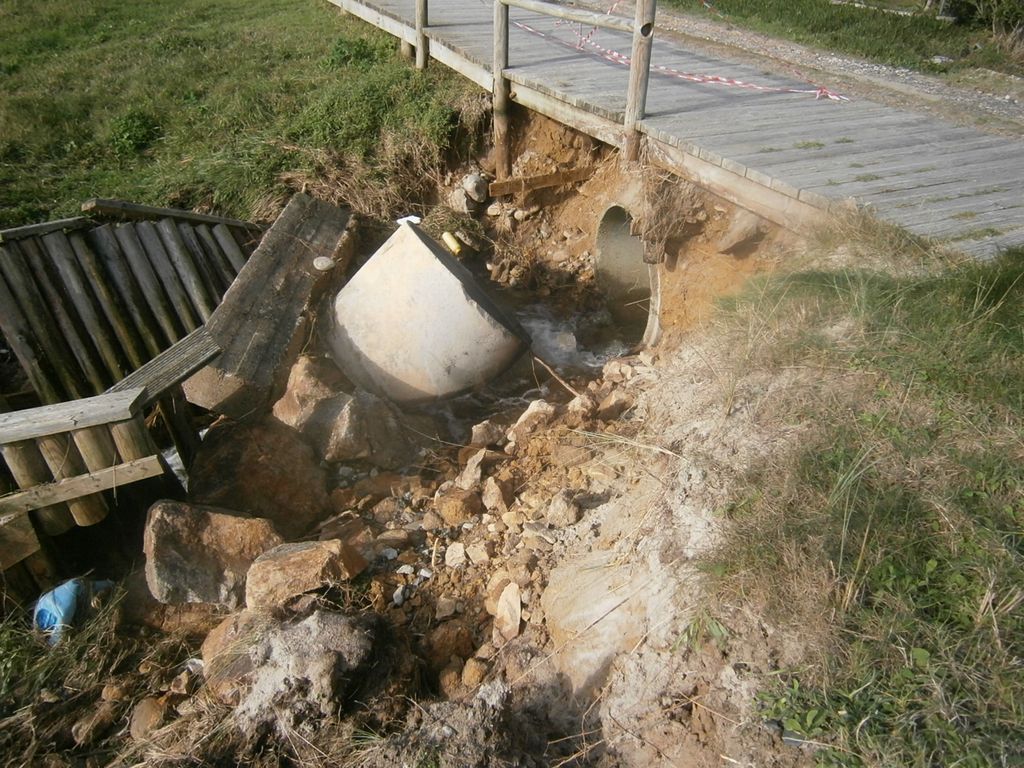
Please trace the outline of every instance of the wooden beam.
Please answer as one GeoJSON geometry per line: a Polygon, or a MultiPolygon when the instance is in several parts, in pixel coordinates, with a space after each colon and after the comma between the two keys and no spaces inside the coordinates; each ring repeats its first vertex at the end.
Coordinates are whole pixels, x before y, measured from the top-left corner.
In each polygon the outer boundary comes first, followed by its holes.
{"type": "Polygon", "coordinates": [[[81,207],[82,212],[95,216],[111,216],[123,219],[131,219],[152,220],[167,217],[174,219],[207,224],[222,224],[243,229],[248,231],[259,232],[260,228],[253,223],[230,218],[198,213],[179,209],[166,208],[144,205],[114,199],[92,198],[83,203],[81,207]]]}
{"type": "Polygon", "coordinates": [[[509,65],[509,8],[504,2],[495,2],[493,12],[493,52],[492,71],[493,75],[492,98],[492,116],[493,140],[496,156],[496,169],[498,181],[503,181],[511,176],[512,168],[511,145],[511,85],[504,73],[509,65]]]}
{"type": "Polygon", "coordinates": [[[625,137],[624,153],[628,161],[635,162],[639,157],[641,136],[639,125],[645,114],[649,80],[656,6],[656,0],[637,0],[636,4],[629,78],[624,119],[625,137]]]}
{"type": "MultiPolygon", "coordinates": [[[[497,0],[503,5],[511,6],[553,17],[590,26],[630,33],[634,31],[634,23],[627,19],[605,13],[600,13],[562,6],[540,0],[497,0]]],[[[639,0],[638,4],[646,1],[639,0]]]]}
{"type": "Polygon", "coordinates": [[[0,570],[5,570],[20,562],[29,556],[40,550],[40,544],[28,516],[18,513],[0,515],[0,570]]]}
{"type": "Polygon", "coordinates": [[[46,406],[0,414],[0,445],[47,436],[84,428],[129,420],[139,411],[146,398],[146,388],[135,388],[130,390],[108,393],[102,395],[46,406]]]}
{"type": "Polygon", "coordinates": [[[120,392],[144,387],[147,394],[145,405],[159,399],[169,390],[175,387],[209,362],[221,352],[221,347],[203,325],[185,337],[110,388],[107,393],[120,392]]]}
{"type": "Polygon", "coordinates": [[[20,491],[0,497],[0,515],[19,514],[56,503],[69,501],[162,474],[163,468],[157,456],[148,456],[91,473],[68,478],[51,483],[20,491]]]}
{"type": "Polygon", "coordinates": [[[90,220],[84,217],[74,217],[36,224],[12,228],[0,231],[0,243],[32,236],[38,236],[52,232],[84,228],[93,224],[90,220]]]}
{"type": "Polygon", "coordinates": [[[505,181],[496,181],[489,184],[489,193],[491,197],[498,197],[540,189],[576,183],[589,179],[596,171],[595,165],[586,167],[533,176],[513,178],[505,181]]]}

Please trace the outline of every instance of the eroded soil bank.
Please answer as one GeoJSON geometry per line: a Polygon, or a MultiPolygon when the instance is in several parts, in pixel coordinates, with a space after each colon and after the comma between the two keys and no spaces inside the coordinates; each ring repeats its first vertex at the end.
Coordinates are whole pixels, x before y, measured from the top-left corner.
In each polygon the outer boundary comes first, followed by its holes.
{"type": "Polygon", "coordinates": [[[162,502],[148,514],[145,571],[128,578],[125,599],[96,619],[108,629],[89,661],[69,669],[64,689],[48,689],[5,721],[3,745],[7,763],[41,765],[174,764],[486,766],[495,765],[790,765],[807,761],[807,752],[782,742],[782,731],[759,713],[754,695],[772,674],[804,652],[790,637],[741,610],[719,605],[709,615],[697,563],[714,543],[731,476],[766,454],[791,450],[799,431],[757,418],[772,381],[729,394],[709,320],[714,301],[783,257],[784,233],[687,183],[620,165],[613,152],[539,117],[521,121],[516,177],[593,165],[594,175],[577,187],[557,187],[476,204],[462,190],[465,175],[489,170],[487,157],[447,178],[446,201],[424,219],[428,233],[453,232],[465,246],[461,257],[534,336],[534,353],[558,372],[558,379],[529,357],[490,387],[442,404],[403,411],[352,386],[330,361],[322,332],[313,332],[272,412],[213,424],[191,469],[188,502],[162,502]],[[629,213],[629,226],[656,277],[657,343],[643,346],[647,301],[608,307],[602,282],[600,224],[613,206],[629,213]]]}

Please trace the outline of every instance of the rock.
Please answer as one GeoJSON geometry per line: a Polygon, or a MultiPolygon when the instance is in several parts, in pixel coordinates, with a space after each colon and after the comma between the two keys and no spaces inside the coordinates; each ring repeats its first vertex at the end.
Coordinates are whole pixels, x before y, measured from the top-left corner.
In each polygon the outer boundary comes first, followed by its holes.
{"type": "Polygon", "coordinates": [[[445,553],[445,566],[452,568],[460,567],[466,563],[466,551],[463,544],[456,542],[449,545],[445,553]]]}
{"type": "Polygon", "coordinates": [[[394,529],[386,530],[379,535],[375,541],[375,546],[378,550],[385,548],[393,548],[397,550],[401,550],[407,548],[410,543],[410,535],[408,531],[400,529],[394,529]]]}
{"type": "Polygon", "coordinates": [[[471,432],[470,445],[481,447],[486,447],[494,445],[500,445],[504,443],[507,428],[498,423],[490,419],[479,423],[473,426],[471,432]]]}
{"type": "Polygon", "coordinates": [[[186,603],[195,602],[220,604],[232,609],[240,605],[245,595],[246,574],[254,560],[266,551],[283,543],[272,524],[266,519],[244,517],[227,510],[164,500],[156,502],[149,509],[144,533],[145,573],[149,590],[156,599],[165,603],[186,603]]]}
{"type": "Polygon", "coordinates": [[[436,501],[436,511],[447,526],[457,526],[482,513],[483,507],[480,496],[472,491],[457,489],[451,489],[441,495],[436,501]]]}
{"type": "Polygon", "coordinates": [[[201,603],[163,604],[153,596],[148,586],[144,569],[139,569],[128,575],[122,582],[125,589],[124,596],[119,605],[120,619],[125,625],[151,628],[163,633],[191,637],[202,637],[222,620],[227,610],[221,605],[201,603]]]}
{"type": "Polygon", "coordinates": [[[492,616],[496,615],[498,603],[499,599],[505,588],[512,580],[510,574],[504,570],[497,570],[490,575],[485,591],[484,600],[485,610],[492,616]]]}
{"type": "Polygon", "coordinates": [[[445,526],[445,521],[436,513],[432,511],[428,511],[422,516],[421,525],[424,531],[433,531],[445,526]]]}
{"type": "Polygon", "coordinates": [[[456,487],[462,490],[468,491],[476,487],[480,482],[482,473],[481,464],[487,454],[487,449],[481,449],[472,455],[463,470],[455,480],[456,487]]]}
{"type": "Polygon", "coordinates": [[[322,457],[329,462],[339,462],[362,459],[386,469],[395,469],[409,463],[414,457],[415,451],[398,411],[391,404],[371,393],[359,390],[352,395],[340,394],[321,404],[316,411],[317,428],[314,433],[322,450],[322,457]]]}
{"type": "Polygon", "coordinates": [[[339,540],[329,540],[284,544],[266,552],[253,562],[246,580],[245,596],[247,608],[271,608],[283,605],[289,598],[352,579],[367,567],[366,560],[353,548],[339,540]]]}
{"type": "Polygon", "coordinates": [[[520,510],[511,510],[501,516],[501,521],[507,528],[515,530],[519,528],[525,523],[526,519],[520,510]]]}
{"type": "Polygon", "coordinates": [[[272,419],[249,423],[232,423],[211,428],[202,442],[190,472],[189,483],[190,496],[198,503],[226,507],[271,520],[281,535],[288,539],[297,538],[326,516],[331,508],[326,488],[327,476],[314,452],[295,431],[272,419]]]}
{"type": "Polygon", "coordinates": [[[449,699],[457,697],[462,692],[462,684],[463,660],[457,656],[453,656],[447,666],[440,672],[438,680],[441,693],[449,699]]]}
{"type": "Polygon", "coordinates": [[[247,677],[255,666],[249,650],[256,645],[259,639],[274,623],[269,614],[260,611],[244,610],[237,614],[230,616],[208,634],[202,645],[201,651],[205,684],[214,697],[222,703],[232,706],[237,705],[247,684],[247,677]]]}
{"type": "Polygon", "coordinates": [[[460,187],[452,190],[449,194],[448,199],[449,207],[457,213],[465,215],[472,215],[478,210],[478,203],[469,196],[465,189],[460,187]]]}
{"type": "Polygon", "coordinates": [[[493,636],[492,641],[498,648],[519,635],[522,612],[520,590],[519,585],[511,581],[503,590],[498,600],[494,621],[493,636]]]}
{"type": "Polygon", "coordinates": [[[478,203],[485,203],[489,196],[489,185],[487,179],[476,173],[465,175],[462,181],[462,188],[471,200],[478,203]]]}
{"type": "Polygon", "coordinates": [[[293,365],[290,371],[285,394],[273,405],[272,414],[278,421],[292,428],[302,432],[313,417],[318,406],[344,389],[346,384],[344,378],[333,363],[325,359],[301,355],[293,365]]]}
{"type": "Polygon", "coordinates": [[[116,702],[121,701],[127,698],[128,694],[127,688],[124,684],[111,682],[104,685],[101,691],[100,697],[102,701],[116,702]]]}
{"type": "Polygon", "coordinates": [[[625,411],[633,405],[633,398],[622,390],[616,389],[611,392],[605,397],[601,401],[598,407],[596,415],[601,421],[612,421],[619,418],[625,411]]]}
{"type": "Polygon", "coordinates": [[[496,217],[501,215],[503,211],[502,203],[498,202],[493,202],[487,207],[485,212],[487,216],[492,217],[496,217]]]}
{"type": "Polygon", "coordinates": [[[506,513],[513,500],[512,486],[510,482],[500,480],[493,476],[484,481],[481,499],[484,507],[490,512],[502,516],[506,513]]]}
{"type": "Polygon", "coordinates": [[[729,228],[718,240],[716,244],[717,250],[722,253],[734,253],[754,244],[760,239],[764,232],[763,224],[758,216],[746,210],[738,209],[729,228]]]}
{"type": "Polygon", "coordinates": [[[449,618],[457,613],[457,601],[451,598],[442,596],[437,599],[435,610],[435,619],[439,621],[449,618]]]}
{"type": "Polygon", "coordinates": [[[509,430],[506,436],[510,447],[523,442],[534,431],[539,427],[548,424],[557,411],[555,406],[543,400],[534,400],[509,430]]]}
{"type": "Polygon", "coordinates": [[[484,680],[489,670],[487,663],[483,659],[472,657],[465,662],[462,671],[462,685],[466,688],[473,689],[480,685],[484,680]]]}
{"type": "Polygon", "coordinates": [[[490,557],[485,547],[479,544],[472,544],[465,548],[465,554],[474,565],[478,565],[489,561],[490,557]]]}
{"type": "Polygon", "coordinates": [[[384,683],[389,672],[376,648],[383,631],[383,621],[374,614],[349,617],[340,613],[317,610],[300,621],[273,626],[262,635],[251,649],[254,668],[250,674],[250,685],[242,695],[235,712],[243,732],[258,733],[269,728],[288,740],[297,732],[311,733],[324,719],[335,717],[343,705],[363,688],[384,683]]]}
{"type": "Polygon", "coordinates": [[[90,745],[98,738],[103,736],[113,724],[117,707],[115,701],[103,699],[99,702],[98,706],[75,722],[71,729],[72,736],[77,746],[81,747],[90,745]]]}
{"type": "Polygon", "coordinates": [[[169,693],[181,696],[190,696],[194,691],[198,682],[196,674],[190,668],[186,668],[173,678],[168,689],[169,693]]]}
{"type": "Polygon", "coordinates": [[[381,501],[373,506],[371,513],[375,520],[381,525],[385,525],[393,521],[401,512],[404,506],[398,498],[389,498],[381,501]]]}
{"type": "Polygon", "coordinates": [[[144,741],[148,739],[151,733],[163,725],[167,712],[167,702],[162,698],[146,697],[136,704],[132,712],[129,729],[130,734],[135,741],[144,741]]]}
{"type": "Polygon", "coordinates": [[[629,380],[634,376],[635,372],[634,368],[621,360],[613,359],[604,364],[602,371],[602,378],[607,382],[616,384],[625,382],[629,380]]]}
{"type": "Polygon", "coordinates": [[[570,491],[563,489],[551,500],[544,514],[548,524],[557,528],[573,525],[580,520],[581,512],[579,505],[574,500],[573,495],[570,491]]]}
{"type": "Polygon", "coordinates": [[[425,656],[432,671],[438,672],[449,664],[452,656],[457,656],[463,659],[468,658],[473,654],[474,646],[471,632],[460,619],[452,619],[443,623],[433,630],[426,638],[425,651],[425,656]]]}

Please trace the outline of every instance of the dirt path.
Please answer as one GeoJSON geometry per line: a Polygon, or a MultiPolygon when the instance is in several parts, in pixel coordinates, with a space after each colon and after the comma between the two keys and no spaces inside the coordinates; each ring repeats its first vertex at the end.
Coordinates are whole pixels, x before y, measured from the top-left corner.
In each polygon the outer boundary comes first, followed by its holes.
{"type": "MultiPolygon", "coordinates": [[[[852,98],[865,98],[895,106],[925,111],[951,121],[1010,136],[1024,136],[1024,79],[987,70],[980,70],[940,77],[816,49],[738,27],[725,21],[691,15],[661,5],[658,10],[658,34],[674,38],[699,51],[757,66],[786,75],[793,75],[821,84],[852,98]]],[[[596,0],[579,0],[578,5],[599,11],[607,11],[607,3],[596,0]]]]}

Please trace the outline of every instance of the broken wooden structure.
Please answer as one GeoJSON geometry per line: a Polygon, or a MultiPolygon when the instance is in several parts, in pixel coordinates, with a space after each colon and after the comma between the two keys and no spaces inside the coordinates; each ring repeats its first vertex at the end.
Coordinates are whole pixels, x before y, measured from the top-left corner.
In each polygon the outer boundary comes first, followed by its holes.
{"type": "Polygon", "coordinates": [[[112,505],[103,492],[164,474],[175,483],[142,420],[148,397],[144,387],[126,390],[59,404],[0,414],[0,451],[18,490],[0,496],[0,570],[4,571],[4,591],[31,596],[52,585],[61,573],[50,551],[49,539],[64,534],[76,526],[94,526],[107,518],[112,505]]]}
{"type": "Polygon", "coordinates": [[[50,404],[101,393],[206,322],[254,248],[259,231],[254,225],[236,220],[107,200],[92,200],[83,205],[86,216],[0,231],[0,328],[41,402],[50,404]]]}

